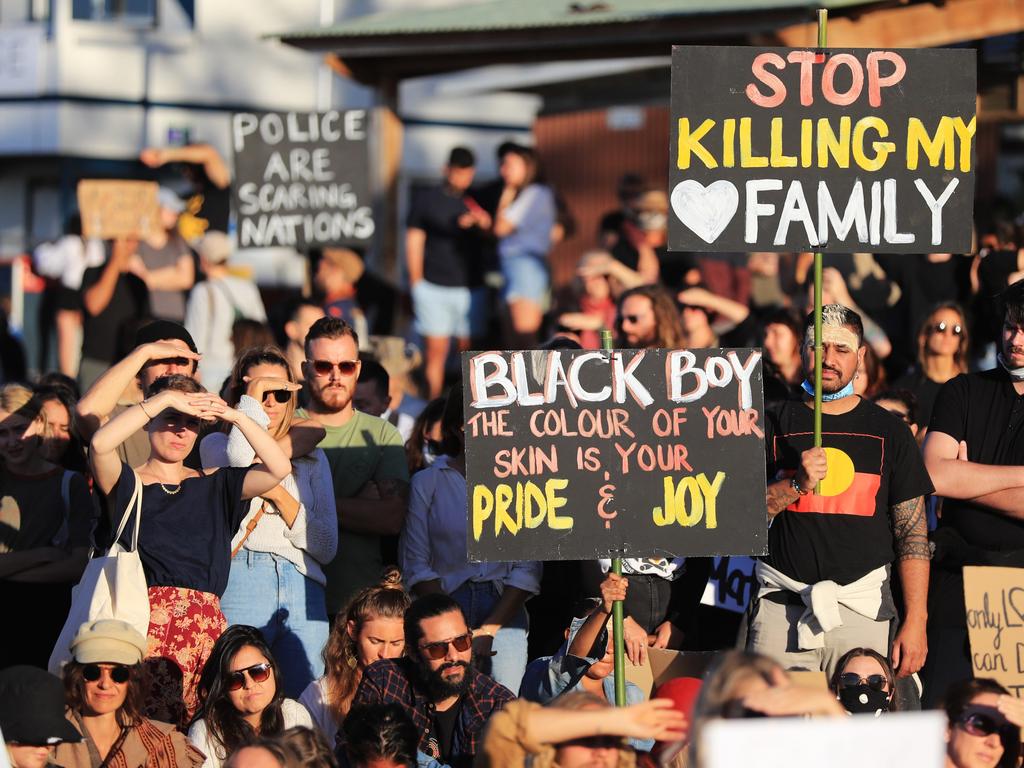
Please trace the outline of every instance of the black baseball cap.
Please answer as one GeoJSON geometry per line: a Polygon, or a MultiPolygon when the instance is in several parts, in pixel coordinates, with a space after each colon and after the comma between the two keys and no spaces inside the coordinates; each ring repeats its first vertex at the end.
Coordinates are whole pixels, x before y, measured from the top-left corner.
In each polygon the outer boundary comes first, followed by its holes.
{"type": "Polygon", "coordinates": [[[474,153],[468,148],[461,146],[457,146],[451,150],[448,162],[448,166],[454,168],[468,168],[475,167],[476,162],[474,153]]]}
{"type": "Polygon", "coordinates": [[[175,322],[164,320],[155,320],[143,326],[136,332],[134,346],[137,347],[141,345],[169,339],[177,339],[185,342],[192,352],[199,353],[192,337],[185,327],[175,322]]]}
{"type": "Polygon", "coordinates": [[[63,684],[58,678],[39,668],[28,666],[14,666],[0,671],[0,726],[4,741],[34,746],[43,746],[64,742],[81,742],[81,735],[64,716],[65,704],[63,684]]]}

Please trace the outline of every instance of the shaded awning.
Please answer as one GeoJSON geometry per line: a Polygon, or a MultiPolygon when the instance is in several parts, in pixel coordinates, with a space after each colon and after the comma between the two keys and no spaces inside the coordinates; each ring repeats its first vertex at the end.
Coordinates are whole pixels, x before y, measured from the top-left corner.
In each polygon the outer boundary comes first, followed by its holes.
{"type": "Polygon", "coordinates": [[[839,15],[906,4],[873,0],[616,0],[491,0],[484,2],[447,7],[376,14],[352,18],[336,25],[279,33],[282,42],[309,51],[329,53],[337,57],[336,67],[364,85],[495,64],[668,55],[672,44],[703,42],[744,44],[812,24],[816,8],[824,7],[839,15]]]}

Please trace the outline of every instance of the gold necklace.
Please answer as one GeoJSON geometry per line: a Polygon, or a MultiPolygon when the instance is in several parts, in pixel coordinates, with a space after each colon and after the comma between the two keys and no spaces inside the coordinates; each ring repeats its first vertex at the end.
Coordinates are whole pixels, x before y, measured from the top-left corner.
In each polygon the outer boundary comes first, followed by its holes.
{"type": "Polygon", "coordinates": [[[168,490],[168,488],[163,482],[159,483],[161,488],[166,494],[170,495],[174,495],[178,494],[181,490],[181,486],[180,482],[173,490],[168,490]]]}

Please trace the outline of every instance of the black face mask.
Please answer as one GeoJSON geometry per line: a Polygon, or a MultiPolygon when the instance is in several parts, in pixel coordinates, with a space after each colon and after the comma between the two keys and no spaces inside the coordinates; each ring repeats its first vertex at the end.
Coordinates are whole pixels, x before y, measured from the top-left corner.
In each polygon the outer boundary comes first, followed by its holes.
{"type": "Polygon", "coordinates": [[[888,692],[874,689],[865,684],[854,686],[840,688],[838,698],[846,710],[852,714],[873,713],[888,712],[890,704],[888,692]]]}

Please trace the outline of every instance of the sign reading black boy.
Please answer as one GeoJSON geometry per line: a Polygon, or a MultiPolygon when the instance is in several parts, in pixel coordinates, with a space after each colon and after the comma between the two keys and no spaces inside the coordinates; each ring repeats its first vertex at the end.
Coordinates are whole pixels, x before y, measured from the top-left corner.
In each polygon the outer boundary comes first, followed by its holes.
{"type": "Polygon", "coordinates": [[[761,353],[752,349],[677,350],[466,352],[463,359],[468,517],[467,551],[471,561],[586,559],[613,556],[647,557],[724,554],[763,554],[767,539],[761,353]]]}
{"type": "Polygon", "coordinates": [[[747,47],[679,47],[674,47],[672,60],[669,247],[673,250],[704,251],[947,252],[970,252],[974,186],[976,66],[974,50],[770,49],[747,47]]]}

